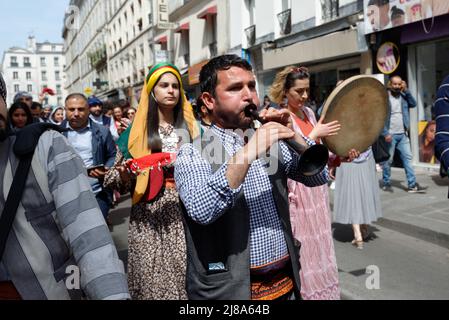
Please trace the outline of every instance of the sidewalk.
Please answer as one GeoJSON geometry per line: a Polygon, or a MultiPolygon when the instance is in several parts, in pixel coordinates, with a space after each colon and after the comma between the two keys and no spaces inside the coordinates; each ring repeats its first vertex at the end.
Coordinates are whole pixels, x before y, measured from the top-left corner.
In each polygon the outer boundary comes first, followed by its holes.
{"type": "MultiPolygon", "coordinates": [[[[392,192],[386,192],[379,190],[381,198],[383,213],[383,218],[378,220],[375,224],[416,238],[428,242],[441,246],[445,248],[449,248],[449,201],[448,196],[449,178],[441,179],[438,173],[422,170],[424,169],[415,169],[417,181],[421,186],[428,186],[427,193],[423,194],[408,194],[405,172],[402,168],[392,168],[392,192]]],[[[331,204],[331,209],[333,206],[333,191],[330,192],[331,204]]],[[[381,186],[382,173],[378,173],[379,182],[381,186]]]]}

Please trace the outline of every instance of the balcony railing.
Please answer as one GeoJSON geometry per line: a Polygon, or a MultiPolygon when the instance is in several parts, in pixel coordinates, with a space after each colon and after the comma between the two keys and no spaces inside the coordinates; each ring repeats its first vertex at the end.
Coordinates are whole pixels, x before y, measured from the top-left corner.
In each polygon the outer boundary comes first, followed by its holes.
{"type": "Polygon", "coordinates": [[[10,64],[11,67],[17,67],[20,65],[18,63],[12,62],[10,64]]]}
{"type": "Polygon", "coordinates": [[[255,44],[256,38],[256,27],[257,26],[253,25],[244,30],[247,38],[248,47],[252,46],[255,44]]]}
{"type": "Polygon", "coordinates": [[[282,35],[286,35],[291,33],[291,9],[288,9],[278,14],[277,16],[280,26],[280,32],[282,35]]]}
{"type": "Polygon", "coordinates": [[[107,63],[107,56],[106,45],[103,45],[102,47],[94,51],[88,53],[87,55],[89,60],[92,67],[98,70],[103,68],[107,63]]]}
{"type": "Polygon", "coordinates": [[[214,43],[209,44],[209,49],[211,58],[216,57],[218,54],[217,42],[212,42],[214,43]]]}
{"type": "Polygon", "coordinates": [[[320,0],[321,4],[322,14],[322,20],[326,22],[333,20],[339,17],[339,0],[320,0]]]}

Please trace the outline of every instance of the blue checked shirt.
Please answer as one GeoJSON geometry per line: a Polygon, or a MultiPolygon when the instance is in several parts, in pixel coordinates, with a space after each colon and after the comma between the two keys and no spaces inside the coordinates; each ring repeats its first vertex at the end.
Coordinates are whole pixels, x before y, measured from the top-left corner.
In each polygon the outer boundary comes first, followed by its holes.
{"type": "MultiPolygon", "coordinates": [[[[185,144],[179,149],[175,171],[175,178],[178,191],[190,217],[199,224],[206,225],[211,224],[229,209],[233,207],[236,197],[242,188],[250,213],[250,254],[252,267],[260,266],[280,259],[288,255],[287,245],[285,239],[272,192],[272,188],[266,168],[266,161],[261,159],[254,161],[250,167],[243,184],[238,189],[232,189],[229,185],[226,177],[227,163],[223,164],[217,172],[212,173],[211,165],[202,157],[197,149],[191,144],[185,144]]],[[[286,173],[288,177],[311,187],[322,185],[328,182],[328,172],[327,168],[315,176],[307,177],[301,174],[298,170],[299,156],[288,148],[282,141],[280,146],[284,161],[286,173]]],[[[220,140],[226,151],[231,157],[244,146],[244,141],[240,136],[229,130],[224,130],[212,125],[211,129],[220,140]]],[[[316,143],[304,137],[310,146],[316,143]]]]}

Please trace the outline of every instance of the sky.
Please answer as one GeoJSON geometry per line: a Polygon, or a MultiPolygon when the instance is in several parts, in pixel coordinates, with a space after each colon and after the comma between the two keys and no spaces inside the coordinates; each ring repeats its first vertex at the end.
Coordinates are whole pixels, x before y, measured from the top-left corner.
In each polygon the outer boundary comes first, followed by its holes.
{"type": "Polygon", "coordinates": [[[27,39],[29,35],[34,35],[38,42],[44,42],[47,40],[51,42],[63,43],[62,32],[63,22],[65,11],[70,1],[68,0],[0,0],[0,64],[3,57],[3,52],[11,47],[16,46],[26,48],[27,39]]]}

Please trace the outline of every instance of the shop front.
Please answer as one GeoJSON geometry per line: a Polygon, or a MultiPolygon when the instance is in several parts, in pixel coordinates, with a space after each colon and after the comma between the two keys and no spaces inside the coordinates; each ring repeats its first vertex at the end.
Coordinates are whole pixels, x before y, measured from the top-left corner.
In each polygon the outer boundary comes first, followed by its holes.
{"type": "Polygon", "coordinates": [[[436,170],[440,167],[434,155],[435,130],[436,126],[433,105],[438,88],[445,76],[449,75],[449,16],[449,1],[429,1],[413,0],[405,2],[397,0],[393,0],[378,10],[377,15],[373,15],[373,6],[368,6],[368,0],[365,6],[367,37],[372,46],[373,62],[374,73],[383,73],[388,78],[395,75],[399,75],[406,81],[411,92],[417,101],[417,107],[411,110],[411,124],[410,137],[414,166],[436,170]],[[391,20],[387,25],[387,15],[382,13],[389,11],[391,15],[391,20]],[[398,14],[402,15],[402,19],[398,20],[398,14]]]}
{"type": "Polygon", "coordinates": [[[358,29],[349,29],[320,37],[296,43],[287,47],[274,49],[263,53],[263,71],[258,78],[259,86],[261,93],[267,94],[277,72],[290,65],[301,65],[308,68],[311,76],[310,83],[311,88],[309,106],[316,111],[324,102],[333,90],[339,80],[345,80],[355,75],[371,73],[371,57],[367,47],[360,43],[358,29]],[[317,50],[317,48],[324,48],[324,50],[317,50]]]}
{"type": "Polygon", "coordinates": [[[191,101],[195,101],[200,94],[200,73],[203,66],[206,65],[209,60],[206,60],[202,62],[189,67],[188,71],[182,78],[184,89],[186,93],[186,94],[191,101]]]}

